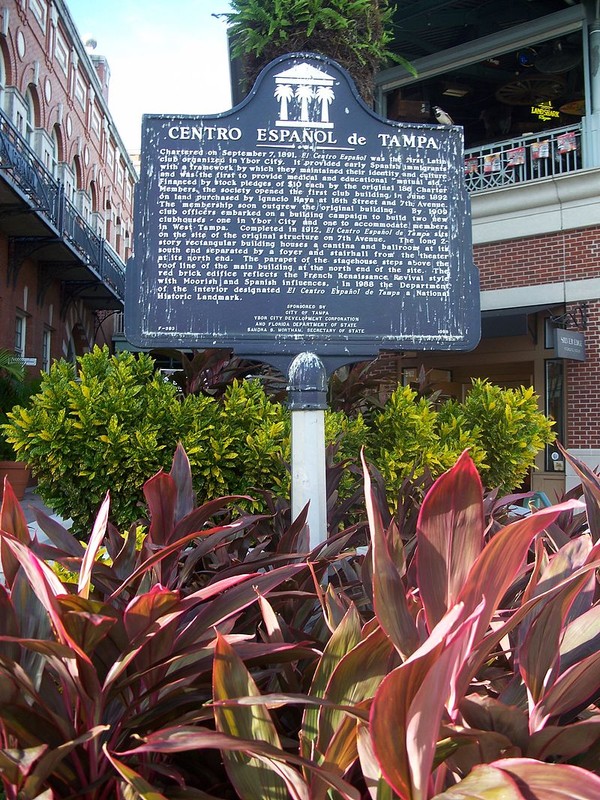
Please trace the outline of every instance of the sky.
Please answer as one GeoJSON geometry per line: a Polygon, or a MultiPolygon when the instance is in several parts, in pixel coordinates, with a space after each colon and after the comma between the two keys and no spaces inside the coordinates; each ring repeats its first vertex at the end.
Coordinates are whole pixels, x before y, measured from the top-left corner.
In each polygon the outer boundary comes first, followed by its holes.
{"type": "Polygon", "coordinates": [[[227,0],[171,0],[170,5],[161,0],[65,0],[72,18],[83,40],[93,36],[98,45],[93,53],[107,57],[111,75],[109,89],[109,108],[118,131],[128,151],[134,153],[140,150],[141,118],[144,113],[187,114],[212,114],[231,109],[226,22],[212,15],[230,10],[227,0]]]}

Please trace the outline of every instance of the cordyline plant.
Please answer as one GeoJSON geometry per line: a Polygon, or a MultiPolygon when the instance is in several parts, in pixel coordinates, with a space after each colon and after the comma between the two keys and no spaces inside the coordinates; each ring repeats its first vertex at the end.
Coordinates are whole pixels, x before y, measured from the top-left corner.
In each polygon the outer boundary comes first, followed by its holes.
{"type": "Polygon", "coordinates": [[[371,543],[363,557],[347,548],[353,533],[339,534],[312,553],[305,553],[302,517],[288,531],[267,535],[264,519],[220,517],[233,498],[193,509],[188,463],[179,449],[169,474],[158,473],[144,487],[150,515],[143,547],[137,552],[132,535],[123,541],[107,522],[108,500],[102,508],[86,549],[49,519],[39,518],[53,545],[32,541],[12,492],[6,491],[0,521],[5,589],[0,588],[0,768],[7,798],[227,798],[377,800],[560,800],[600,798],[600,710],[600,608],[596,575],[600,562],[600,481],[576,461],[584,486],[590,526],[582,526],[583,505],[574,499],[502,525],[499,500],[484,498],[479,475],[467,452],[432,486],[422,503],[411,548],[364,470],[371,543]],[[55,561],[77,574],[77,585],[65,586],[46,563],[55,561]],[[94,558],[103,540],[113,565],[94,558]]]}

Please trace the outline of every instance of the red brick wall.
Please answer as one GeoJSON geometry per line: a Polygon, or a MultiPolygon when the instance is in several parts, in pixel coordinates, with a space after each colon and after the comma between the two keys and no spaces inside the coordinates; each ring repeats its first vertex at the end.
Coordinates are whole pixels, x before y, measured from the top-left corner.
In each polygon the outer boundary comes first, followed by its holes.
{"type": "Polygon", "coordinates": [[[474,251],[475,262],[480,269],[481,287],[482,291],[493,290],[544,283],[551,283],[600,277],[600,226],[591,228],[579,229],[520,239],[475,246],[474,251]]]}
{"type": "Polygon", "coordinates": [[[585,332],[587,360],[584,362],[566,361],[567,397],[567,440],[570,448],[600,448],[600,301],[588,303],[588,324],[585,332]]]}

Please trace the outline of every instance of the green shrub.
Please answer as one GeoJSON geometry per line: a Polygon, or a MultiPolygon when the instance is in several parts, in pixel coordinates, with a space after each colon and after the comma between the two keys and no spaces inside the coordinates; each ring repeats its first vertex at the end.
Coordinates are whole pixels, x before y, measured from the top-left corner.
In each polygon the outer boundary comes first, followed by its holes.
{"type": "Polygon", "coordinates": [[[254,487],[279,492],[288,492],[289,478],[286,466],[289,461],[289,417],[282,404],[270,401],[258,380],[234,381],[226,390],[220,401],[211,401],[211,406],[206,403],[207,398],[202,396],[188,396],[185,401],[194,408],[194,428],[181,438],[191,462],[196,486],[202,498],[207,499],[224,494],[248,494],[254,487]]]}
{"type": "Polygon", "coordinates": [[[28,407],[18,407],[9,415],[13,425],[7,428],[7,437],[20,457],[29,463],[38,482],[38,489],[45,502],[64,517],[72,517],[76,530],[86,529],[110,486],[114,518],[120,524],[128,523],[137,517],[137,505],[141,498],[140,487],[148,474],[168,465],[183,428],[190,423],[189,408],[178,400],[176,388],[155,371],[153,361],[149,356],[124,353],[111,357],[107,348],[95,350],[79,358],[78,368],[65,361],[56,362],[47,375],[43,376],[39,394],[33,396],[28,407]]]}
{"type": "Polygon", "coordinates": [[[445,404],[440,411],[439,420],[445,427],[455,425],[457,430],[470,431],[475,440],[478,456],[476,460],[486,487],[512,491],[520,485],[540,449],[554,440],[553,423],[538,409],[538,399],[532,388],[521,387],[514,389],[504,389],[481,379],[473,380],[472,387],[463,403],[452,401],[445,404]]]}
{"type": "Polygon", "coordinates": [[[5,427],[7,437],[21,457],[31,465],[42,498],[60,515],[72,518],[76,531],[84,532],[110,486],[114,520],[124,528],[137,518],[144,477],[168,466],[177,443],[183,443],[193,467],[194,487],[202,501],[226,494],[246,494],[254,487],[285,493],[290,489],[286,464],[289,460],[289,421],[284,407],[269,400],[258,381],[234,382],[219,400],[203,394],[180,397],[177,387],[155,371],[153,360],[145,354],[135,355],[125,352],[112,357],[106,347],[80,357],[77,368],[65,361],[57,362],[43,379],[40,390],[27,408],[18,406],[10,416],[11,423],[5,427]]]}
{"type": "MultiPolygon", "coordinates": [[[[233,381],[219,398],[201,394],[182,397],[175,386],[156,372],[151,357],[124,352],[112,357],[107,349],[97,349],[79,359],[78,367],[63,361],[54,365],[28,407],[16,407],[3,431],[21,458],[31,466],[43,499],[60,515],[73,518],[76,530],[85,530],[110,486],[116,523],[123,527],[137,519],[141,485],[145,476],[167,466],[178,442],[183,443],[193,468],[194,486],[200,501],[234,493],[258,497],[265,490],[288,498],[290,489],[290,416],[285,406],[268,398],[259,380],[233,381]]],[[[532,389],[506,390],[477,380],[464,403],[450,401],[437,409],[429,398],[419,397],[411,387],[398,387],[384,407],[366,417],[338,411],[326,413],[326,443],[335,443],[335,461],[355,468],[345,470],[337,488],[340,498],[348,498],[361,486],[357,471],[361,447],[382,474],[391,503],[406,478],[429,473],[434,477],[447,470],[467,447],[489,488],[516,489],[534,460],[537,451],[553,438],[551,423],[539,411],[532,389]]],[[[264,500],[255,500],[253,510],[263,510],[264,500]]]]}

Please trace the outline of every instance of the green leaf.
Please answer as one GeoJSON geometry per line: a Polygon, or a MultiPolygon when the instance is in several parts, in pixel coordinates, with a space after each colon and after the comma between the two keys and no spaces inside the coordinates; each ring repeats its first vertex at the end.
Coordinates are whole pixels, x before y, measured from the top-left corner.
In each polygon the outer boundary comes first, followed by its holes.
{"type": "MultiPolygon", "coordinates": [[[[281,777],[258,760],[247,756],[242,753],[230,753],[226,750],[222,752],[228,774],[240,797],[246,800],[251,800],[260,796],[268,800],[285,800],[287,796],[286,784],[281,777]]],[[[213,674],[213,696],[215,700],[226,700],[239,697],[254,697],[261,693],[241,660],[224,638],[218,634],[215,650],[213,674]]],[[[262,706],[228,706],[215,706],[215,719],[217,730],[247,740],[258,740],[267,742],[277,748],[281,747],[275,727],[266,708],[262,706]]]]}
{"type": "MultiPolygon", "coordinates": [[[[329,640],[317,665],[310,689],[311,695],[317,698],[324,698],[330,677],[342,658],[356,646],[360,640],[360,618],[353,604],[348,610],[341,623],[337,626],[329,640]]],[[[314,758],[313,748],[317,738],[319,713],[318,708],[307,708],[303,715],[300,739],[301,754],[306,758],[314,758]]]]}
{"type": "Polygon", "coordinates": [[[110,753],[105,742],[102,747],[105,756],[126,783],[129,786],[135,791],[136,797],[140,800],[168,800],[168,798],[147,782],[140,774],[110,753]]]}

